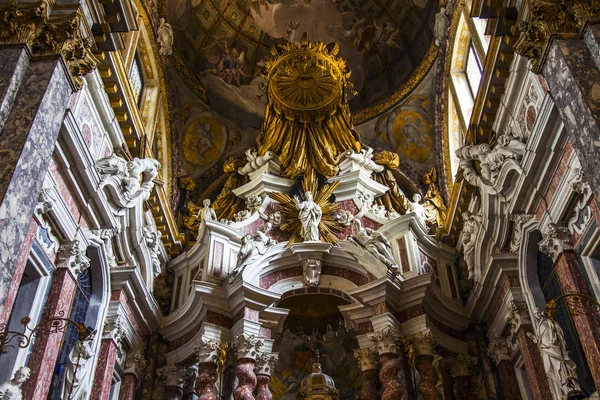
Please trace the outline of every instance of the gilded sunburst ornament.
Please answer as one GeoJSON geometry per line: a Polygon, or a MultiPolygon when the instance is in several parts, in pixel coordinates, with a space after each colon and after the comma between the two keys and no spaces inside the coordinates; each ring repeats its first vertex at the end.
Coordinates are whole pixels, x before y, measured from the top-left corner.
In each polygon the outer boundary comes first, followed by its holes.
{"type": "MultiPolygon", "coordinates": [[[[339,182],[333,182],[319,187],[317,177],[314,170],[310,168],[306,173],[302,182],[303,193],[311,193],[313,196],[313,201],[320,207],[321,213],[320,219],[318,222],[318,235],[320,241],[337,245],[337,239],[335,234],[341,232],[343,228],[341,224],[335,220],[334,214],[340,210],[339,204],[328,202],[339,182]]],[[[290,247],[292,244],[305,241],[302,233],[303,229],[303,225],[300,219],[300,211],[298,208],[298,200],[291,197],[287,194],[274,192],[269,196],[280,203],[279,210],[283,217],[285,222],[281,224],[280,229],[292,235],[286,247],[290,247]]]]}

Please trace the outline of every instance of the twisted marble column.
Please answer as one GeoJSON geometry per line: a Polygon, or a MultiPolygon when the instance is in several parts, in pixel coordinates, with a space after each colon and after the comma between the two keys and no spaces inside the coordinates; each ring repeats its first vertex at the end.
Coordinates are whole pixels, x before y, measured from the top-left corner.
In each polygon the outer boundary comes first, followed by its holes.
{"type": "Polygon", "coordinates": [[[421,377],[418,386],[418,390],[421,394],[424,400],[438,400],[441,396],[436,386],[438,379],[438,374],[433,364],[434,359],[433,344],[433,339],[430,331],[426,331],[414,337],[410,340],[411,344],[414,348],[415,360],[415,366],[421,377]]]}
{"type": "Polygon", "coordinates": [[[255,371],[257,379],[256,396],[255,395],[256,400],[272,400],[273,396],[269,388],[268,384],[276,363],[277,361],[277,353],[267,354],[258,354],[256,361],[256,371],[255,371]]]}
{"type": "Polygon", "coordinates": [[[251,335],[240,334],[236,339],[234,345],[237,352],[238,363],[235,370],[235,373],[239,383],[233,394],[234,400],[255,400],[253,393],[257,385],[257,378],[254,372],[255,362],[258,351],[264,342],[251,335]]]}
{"type": "Polygon", "coordinates": [[[217,400],[217,396],[215,390],[215,383],[217,380],[217,353],[218,343],[213,340],[203,338],[199,342],[196,348],[199,360],[198,373],[195,384],[197,393],[199,400],[217,400]]]}
{"type": "Polygon", "coordinates": [[[371,339],[375,343],[379,356],[381,367],[379,374],[379,378],[383,386],[382,400],[396,400],[401,399],[405,389],[402,382],[404,382],[403,371],[400,359],[398,358],[399,352],[397,344],[399,339],[398,332],[393,328],[389,327],[375,334],[371,339]]]}
{"type": "Polygon", "coordinates": [[[454,380],[453,391],[455,397],[459,400],[473,400],[475,399],[471,385],[471,381],[467,362],[462,354],[459,354],[456,358],[452,364],[452,375],[454,380]]]}
{"type": "Polygon", "coordinates": [[[205,363],[200,363],[199,365],[198,376],[196,380],[196,391],[199,400],[217,400],[217,396],[215,390],[215,384],[217,380],[217,371],[215,363],[211,362],[207,362],[205,363]]]}
{"type": "Polygon", "coordinates": [[[369,348],[354,349],[354,355],[358,362],[363,376],[363,383],[358,394],[360,399],[365,400],[380,400],[382,396],[378,393],[381,386],[379,378],[378,359],[376,350],[369,348]]]}

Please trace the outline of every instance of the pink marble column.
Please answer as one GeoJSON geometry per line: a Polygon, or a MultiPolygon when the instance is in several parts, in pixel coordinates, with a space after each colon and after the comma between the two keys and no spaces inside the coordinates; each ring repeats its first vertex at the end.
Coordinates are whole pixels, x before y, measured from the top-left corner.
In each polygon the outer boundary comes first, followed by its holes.
{"type": "Polygon", "coordinates": [[[117,345],[113,339],[102,339],[96,367],[95,371],[93,384],[91,394],[91,398],[101,400],[105,400],[109,398],[117,352],[118,348],[117,345]]]}
{"type": "Polygon", "coordinates": [[[256,357],[256,371],[255,371],[257,379],[256,396],[255,395],[256,400],[272,400],[273,396],[268,386],[271,375],[275,367],[277,360],[277,353],[268,354],[262,353],[256,357]]]}
{"type": "MultiPolygon", "coordinates": [[[[589,295],[591,291],[582,272],[583,268],[580,264],[576,254],[573,250],[573,244],[571,234],[566,227],[550,223],[547,227],[546,231],[538,245],[540,250],[552,258],[554,262],[554,267],[563,293],[580,293],[589,295]]],[[[594,302],[588,300],[584,297],[571,297],[565,299],[567,306],[576,304],[576,313],[572,313],[572,317],[596,387],[600,387],[600,338],[597,334],[600,330],[600,320],[594,302]]],[[[558,306],[564,306],[562,302],[558,306]]]]}
{"type": "Polygon", "coordinates": [[[179,366],[175,364],[170,364],[165,367],[161,370],[160,374],[166,377],[165,392],[165,400],[181,400],[183,397],[184,375],[183,369],[179,366]]]}
{"type": "Polygon", "coordinates": [[[397,354],[393,353],[386,353],[384,354],[380,354],[380,360],[381,368],[379,373],[379,377],[384,389],[381,398],[383,400],[394,400],[401,399],[404,392],[404,386],[401,384],[400,375],[402,371],[401,364],[397,354]]]}
{"type": "Polygon", "coordinates": [[[119,400],[135,400],[135,396],[136,392],[139,382],[137,377],[135,374],[127,373],[124,376],[121,386],[119,397],[119,400]]]}
{"type": "Polygon", "coordinates": [[[493,359],[497,366],[498,375],[500,382],[500,386],[505,400],[521,400],[520,392],[514,367],[511,361],[509,349],[508,349],[505,338],[500,338],[489,343],[488,350],[488,355],[493,359]]]}
{"type": "Polygon", "coordinates": [[[405,390],[403,383],[405,381],[402,363],[398,357],[400,353],[398,346],[400,337],[394,328],[388,327],[376,333],[371,339],[375,344],[379,355],[380,367],[379,378],[383,386],[382,400],[394,400],[401,399],[405,390]]]}
{"type": "Polygon", "coordinates": [[[451,370],[454,382],[453,389],[453,393],[457,400],[475,400],[475,397],[468,367],[465,357],[460,352],[457,357],[452,361],[451,370]]]}
{"type": "Polygon", "coordinates": [[[409,341],[414,347],[415,357],[415,366],[421,376],[418,386],[418,390],[421,394],[424,400],[437,400],[440,398],[440,394],[437,389],[438,374],[436,369],[433,365],[434,357],[434,353],[433,349],[434,345],[434,340],[431,332],[427,330],[420,333],[412,337],[409,341]]]}
{"type": "Polygon", "coordinates": [[[217,368],[215,362],[203,362],[199,364],[198,376],[196,380],[196,391],[199,400],[217,400],[217,396],[215,390],[215,383],[218,377],[217,374],[217,368]]]}
{"type": "Polygon", "coordinates": [[[553,397],[545,371],[543,367],[543,360],[539,349],[537,345],[527,338],[527,333],[535,334],[531,325],[522,325],[517,333],[517,340],[521,353],[532,394],[534,400],[545,400],[552,399],[553,397]]]}
{"type": "Polygon", "coordinates": [[[125,364],[125,372],[123,381],[121,385],[120,396],[120,400],[134,400],[139,383],[139,380],[146,366],[146,362],[144,355],[143,347],[140,347],[133,349],[128,352],[125,364]]]}
{"type": "MultiPolygon", "coordinates": [[[[24,44],[0,48],[0,63],[2,67],[0,74],[0,148],[2,152],[0,159],[0,226],[2,230],[0,237],[0,251],[2,255],[0,266],[0,314],[4,313],[5,303],[13,278],[18,277],[17,270],[22,252],[28,254],[31,243],[26,240],[37,197],[42,187],[63,120],[64,113],[72,93],[71,79],[65,63],[60,60],[60,55],[31,59],[31,53],[24,44]]],[[[53,365],[50,369],[50,376],[53,371],[53,365]]]]}
{"type": "MultiPolygon", "coordinates": [[[[64,337],[64,331],[53,333],[49,333],[41,331],[37,336],[33,346],[32,353],[27,366],[31,369],[30,377],[22,386],[23,399],[46,399],[53,375],[56,362],[61,349],[61,345],[64,337]]],[[[52,279],[49,295],[48,295],[42,316],[42,321],[59,315],[68,316],[75,295],[76,279],[68,268],[59,268],[54,271],[52,279]]]]}
{"type": "Polygon", "coordinates": [[[255,400],[253,393],[257,384],[257,378],[254,372],[255,360],[250,358],[242,358],[238,360],[238,365],[236,366],[235,373],[239,382],[238,386],[234,391],[233,396],[234,400],[255,400]]]}
{"type": "Polygon", "coordinates": [[[381,396],[379,392],[381,385],[379,378],[379,369],[377,352],[371,348],[354,349],[354,355],[357,360],[363,376],[363,383],[359,391],[359,398],[363,400],[380,400],[381,396]]]}
{"type": "Polygon", "coordinates": [[[237,387],[233,393],[234,400],[255,400],[253,393],[256,388],[257,382],[257,378],[254,371],[255,363],[256,358],[263,343],[263,341],[251,335],[240,334],[233,343],[236,350],[238,362],[235,371],[236,376],[239,382],[237,387]]]}
{"type": "Polygon", "coordinates": [[[13,275],[8,294],[4,302],[0,316],[0,324],[8,324],[12,309],[17,296],[21,281],[22,276],[26,266],[28,258],[35,235],[39,226],[36,221],[32,219],[26,236],[20,251],[16,269],[13,275]]]}
{"type": "MultiPolygon", "coordinates": [[[[600,387],[600,338],[598,334],[600,331],[600,319],[594,303],[582,297],[582,306],[578,308],[577,314],[572,316],[574,324],[580,339],[580,341],[596,387],[600,387]]],[[[582,268],[574,251],[565,251],[558,256],[555,263],[555,270],[564,292],[592,293],[582,273],[582,268]]]]}

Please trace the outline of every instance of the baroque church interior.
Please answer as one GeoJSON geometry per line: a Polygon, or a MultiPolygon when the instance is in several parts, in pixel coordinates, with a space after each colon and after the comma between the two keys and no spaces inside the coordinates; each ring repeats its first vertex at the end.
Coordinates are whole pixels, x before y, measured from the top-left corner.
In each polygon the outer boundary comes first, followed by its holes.
{"type": "Polygon", "coordinates": [[[600,187],[600,0],[0,0],[0,399],[341,400],[551,400],[600,398],[600,211],[596,197],[600,187]]]}

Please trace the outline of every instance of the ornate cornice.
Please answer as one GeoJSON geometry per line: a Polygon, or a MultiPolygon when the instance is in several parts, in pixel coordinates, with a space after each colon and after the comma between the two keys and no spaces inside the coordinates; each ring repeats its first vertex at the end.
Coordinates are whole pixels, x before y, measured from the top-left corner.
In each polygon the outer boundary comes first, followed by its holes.
{"type": "Polygon", "coordinates": [[[570,0],[565,1],[551,0],[530,0],[530,16],[528,20],[520,23],[519,30],[523,33],[515,45],[515,51],[519,54],[530,59],[533,72],[540,73],[550,44],[554,36],[565,37],[579,36],[580,28],[588,22],[598,20],[600,11],[600,0],[570,0]]]}
{"type": "Polygon", "coordinates": [[[53,55],[61,55],[65,61],[76,87],[80,88],[82,84],[82,77],[93,70],[100,63],[92,51],[94,43],[91,37],[83,37],[80,27],[83,22],[83,16],[80,10],[70,14],[50,19],[50,9],[48,0],[20,5],[15,0],[11,0],[0,6],[0,44],[26,44],[30,46],[33,54],[42,56],[53,55]]]}

